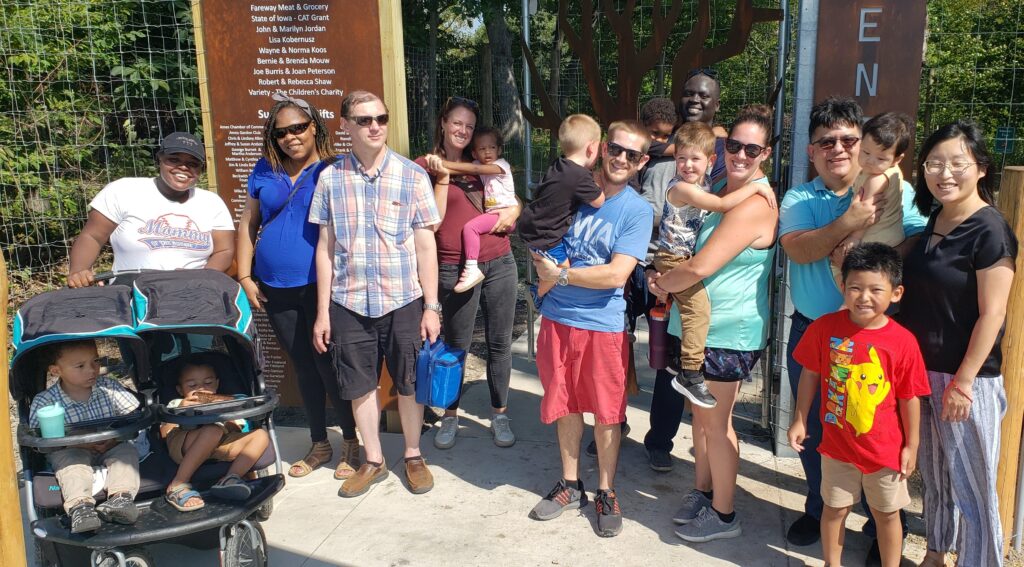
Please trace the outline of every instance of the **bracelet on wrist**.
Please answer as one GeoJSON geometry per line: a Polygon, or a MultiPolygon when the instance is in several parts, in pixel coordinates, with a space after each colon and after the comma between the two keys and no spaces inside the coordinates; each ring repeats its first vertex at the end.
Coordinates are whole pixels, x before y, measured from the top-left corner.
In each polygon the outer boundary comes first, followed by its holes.
{"type": "Polygon", "coordinates": [[[965,398],[971,403],[973,403],[973,398],[965,391],[961,388],[954,382],[950,382],[948,388],[952,389],[965,398]]]}
{"type": "Polygon", "coordinates": [[[252,277],[251,275],[246,275],[248,276],[244,276],[238,279],[239,284],[240,283],[244,280],[248,278],[249,279],[253,278],[252,277]]]}

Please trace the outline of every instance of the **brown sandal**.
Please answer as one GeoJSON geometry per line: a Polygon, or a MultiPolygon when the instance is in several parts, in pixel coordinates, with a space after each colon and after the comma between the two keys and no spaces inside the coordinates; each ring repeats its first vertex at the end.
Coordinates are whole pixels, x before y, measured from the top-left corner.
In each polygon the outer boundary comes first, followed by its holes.
{"type": "Polygon", "coordinates": [[[341,449],[342,455],[334,473],[335,480],[345,480],[354,475],[356,471],[361,465],[360,452],[359,454],[360,445],[358,439],[343,440],[341,449]]]}
{"type": "Polygon", "coordinates": [[[329,462],[333,456],[333,452],[329,441],[326,440],[321,442],[313,443],[312,447],[304,458],[291,464],[288,472],[289,476],[296,478],[304,477],[311,473],[314,469],[329,462]]]}

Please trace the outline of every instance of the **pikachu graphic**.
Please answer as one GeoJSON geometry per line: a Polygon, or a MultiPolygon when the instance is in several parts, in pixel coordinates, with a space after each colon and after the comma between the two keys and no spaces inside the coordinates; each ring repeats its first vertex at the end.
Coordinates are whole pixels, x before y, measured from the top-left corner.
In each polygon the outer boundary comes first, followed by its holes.
{"type": "Polygon", "coordinates": [[[887,396],[891,389],[891,384],[886,378],[876,350],[870,345],[868,353],[871,361],[859,364],[840,364],[840,368],[847,370],[846,385],[847,406],[846,411],[846,420],[853,428],[857,435],[862,435],[870,431],[873,425],[875,413],[878,406],[887,396]]]}

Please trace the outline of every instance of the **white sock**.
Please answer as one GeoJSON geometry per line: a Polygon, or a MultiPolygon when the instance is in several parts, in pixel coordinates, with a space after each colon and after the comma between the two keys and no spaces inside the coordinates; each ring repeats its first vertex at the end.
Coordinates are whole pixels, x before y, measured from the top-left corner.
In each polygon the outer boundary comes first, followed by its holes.
{"type": "Polygon", "coordinates": [[[468,269],[473,269],[477,268],[477,260],[466,259],[465,264],[465,269],[470,270],[468,269]]]}

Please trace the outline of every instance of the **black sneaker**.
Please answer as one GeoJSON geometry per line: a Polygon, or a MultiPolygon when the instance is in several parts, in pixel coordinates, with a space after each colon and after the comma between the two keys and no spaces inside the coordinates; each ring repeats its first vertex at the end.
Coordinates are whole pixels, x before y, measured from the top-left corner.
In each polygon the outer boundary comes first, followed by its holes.
{"type": "Polygon", "coordinates": [[[69,511],[69,515],[71,522],[71,533],[80,533],[94,531],[101,527],[101,521],[92,503],[83,503],[76,506],[69,511]]]}
{"type": "MultiPolygon", "coordinates": [[[[585,448],[585,454],[590,457],[595,458],[598,456],[596,444],[596,441],[592,440],[585,448]]],[[[627,436],[630,431],[630,427],[628,423],[624,421],[621,425],[621,434],[623,437],[627,436]]]]}
{"type": "Polygon", "coordinates": [[[537,520],[551,520],[562,514],[565,510],[581,508],[586,505],[587,500],[582,481],[577,481],[577,487],[569,487],[564,479],[558,482],[555,486],[530,512],[530,517],[537,520]]]}
{"type": "Polygon", "coordinates": [[[685,370],[681,373],[676,375],[671,382],[673,388],[678,392],[685,396],[694,405],[702,408],[709,409],[713,408],[717,405],[717,401],[707,388],[702,377],[698,371],[685,370]]]}
{"type": "Polygon", "coordinates": [[[114,495],[95,508],[98,515],[103,521],[124,524],[134,524],[137,520],[139,515],[139,511],[132,497],[129,493],[122,492],[114,495]]]}
{"type": "Polygon", "coordinates": [[[666,451],[658,449],[647,449],[648,462],[651,469],[657,472],[670,472],[673,467],[672,459],[670,453],[666,451]]]}
{"type": "Polygon", "coordinates": [[[789,543],[796,546],[809,546],[820,540],[820,520],[816,519],[808,514],[804,514],[788,528],[786,537],[789,543]]]}
{"type": "Polygon", "coordinates": [[[595,496],[595,502],[598,524],[598,535],[602,537],[613,537],[619,534],[622,530],[622,516],[615,492],[612,488],[608,490],[598,490],[595,496]]]}

